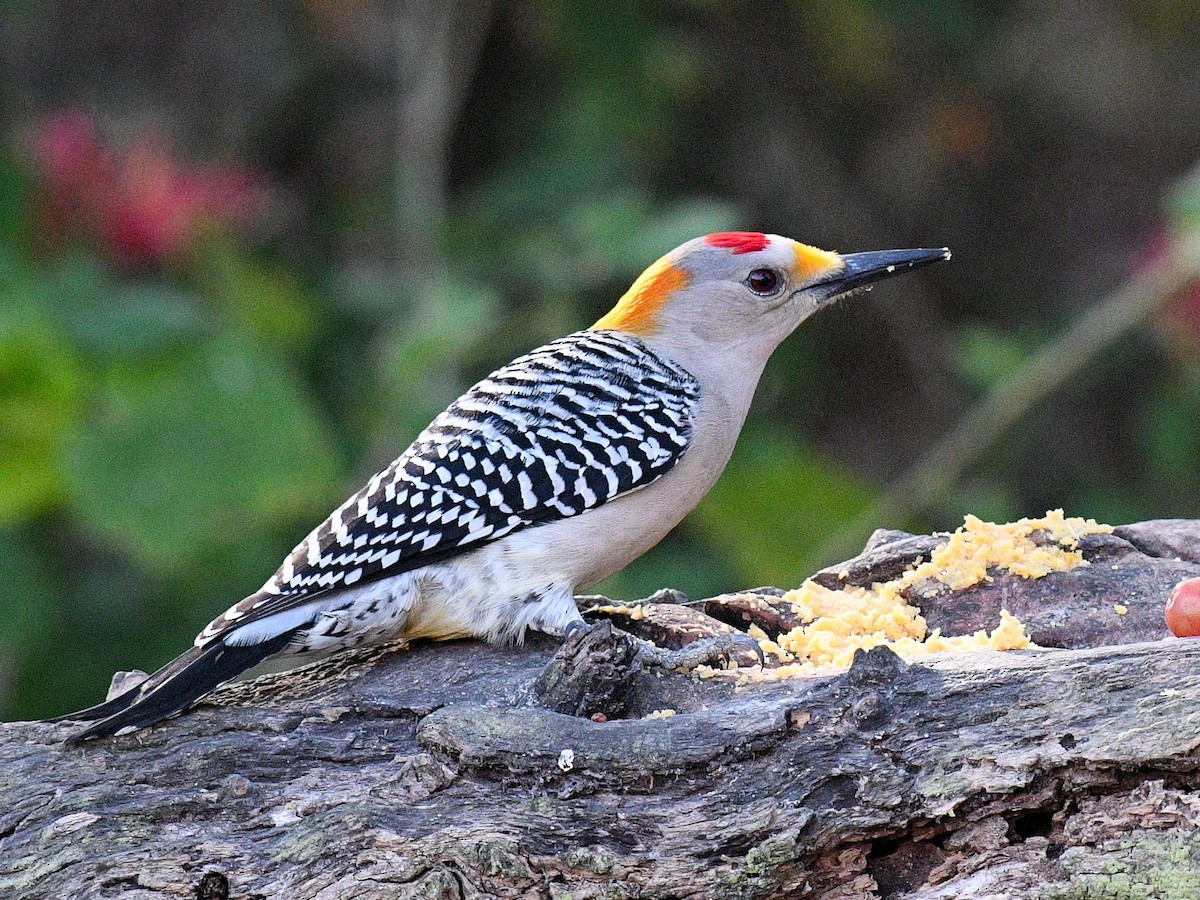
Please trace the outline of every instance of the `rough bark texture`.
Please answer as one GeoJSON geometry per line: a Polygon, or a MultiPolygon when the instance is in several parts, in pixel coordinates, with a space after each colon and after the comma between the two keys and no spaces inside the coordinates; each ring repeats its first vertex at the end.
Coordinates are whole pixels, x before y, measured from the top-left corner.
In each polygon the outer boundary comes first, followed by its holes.
{"type": "MultiPolygon", "coordinates": [[[[924,606],[952,632],[991,623],[1001,604],[1030,622],[1035,639],[1081,649],[941,656],[909,665],[884,648],[862,654],[843,675],[735,688],[729,681],[642,670],[625,637],[603,625],[581,633],[556,655],[557,641],[533,637],[523,649],[499,649],[466,642],[335,657],[299,670],[224,688],[184,717],[135,734],[67,751],[60,742],[73,726],[21,723],[0,726],[0,898],[656,897],[988,898],[1197,897],[1200,892],[1200,641],[1162,640],[1162,607],[1171,584],[1200,572],[1200,522],[1141,523],[1088,543],[1091,566],[1033,581],[1004,577],[924,606]],[[677,715],[643,718],[666,707],[677,715]]],[[[840,567],[867,581],[928,540],[885,532],[863,556],[840,567]]],[[[734,623],[779,616],[776,592],[762,589],[707,605],[734,623]]],[[[687,643],[703,622],[675,606],[650,626],[665,641],[663,621],[681,623],[687,643]]]]}

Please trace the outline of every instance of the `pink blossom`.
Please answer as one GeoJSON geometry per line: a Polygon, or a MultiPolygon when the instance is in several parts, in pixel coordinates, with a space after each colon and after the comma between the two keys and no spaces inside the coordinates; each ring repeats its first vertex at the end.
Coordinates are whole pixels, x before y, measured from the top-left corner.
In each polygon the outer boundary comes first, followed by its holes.
{"type": "Polygon", "coordinates": [[[249,172],[228,166],[183,164],[172,157],[166,142],[157,136],[146,137],[124,151],[103,144],[93,120],[86,113],[71,111],[48,116],[38,129],[37,156],[45,190],[44,207],[51,237],[82,236],[96,243],[116,261],[128,265],[176,260],[186,253],[207,229],[243,226],[259,211],[265,198],[265,188],[249,172]]]}

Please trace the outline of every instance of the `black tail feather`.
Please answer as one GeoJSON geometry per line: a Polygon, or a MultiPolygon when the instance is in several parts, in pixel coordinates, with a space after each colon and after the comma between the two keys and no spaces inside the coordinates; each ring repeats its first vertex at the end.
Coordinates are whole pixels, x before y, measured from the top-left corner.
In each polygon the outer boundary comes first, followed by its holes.
{"type": "Polygon", "coordinates": [[[110,735],[124,728],[146,726],[183,711],[221,684],[230,680],[285,648],[294,632],[287,632],[264,642],[245,646],[227,645],[219,638],[202,647],[193,647],[148,677],[145,681],[116,698],[79,712],[60,717],[53,721],[100,720],[65,740],[68,746],[77,746],[90,739],[110,735]]]}
{"type": "Polygon", "coordinates": [[[41,720],[50,723],[56,723],[74,721],[94,721],[117,713],[131,705],[137,698],[141,684],[132,687],[121,694],[104,702],[92,706],[85,709],[41,720]]]}

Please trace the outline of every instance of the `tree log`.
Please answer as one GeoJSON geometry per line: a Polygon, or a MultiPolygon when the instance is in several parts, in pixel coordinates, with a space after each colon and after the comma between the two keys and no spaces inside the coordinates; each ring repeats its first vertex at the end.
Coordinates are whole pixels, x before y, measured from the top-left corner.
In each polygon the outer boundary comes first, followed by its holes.
{"type": "MultiPolygon", "coordinates": [[[[465,641],[335,656],[296,670],[225,687],[182,717],[129,735],[66,750],[69,724],[17,723],[0,726],[0,898],[469,898],[871,898],[1194,897],[1200,895],[1200,641],[1161,639],[1073,649],[942,655],[906,664],[884,647],[860,654],[844,674],[735,687],[733,680],[642,670],[618,631],[594,628],[565,646],[542,636],[507,650],[465,641]],[[644,717],[666,707],[675,715],[644,717]]],[[[1120,640],[1161,636],[1165,593],[1178,578],[1199,574],[1200,523],[1143,523],[1090,546],[1091,566],[1018,584],[998,575],[991,584],[1009,605],[1017,598],[1061,645],[1095,643],[1108,630],[1120,640]],[[1087,614],[1078,635],[1069,628],[1073,609],[1087,614]]],[[[989,604],[982,584],[964,605],[975,616],[989,604]]],[[[884,542],[867,553],[891,566],[884,542]]]]}

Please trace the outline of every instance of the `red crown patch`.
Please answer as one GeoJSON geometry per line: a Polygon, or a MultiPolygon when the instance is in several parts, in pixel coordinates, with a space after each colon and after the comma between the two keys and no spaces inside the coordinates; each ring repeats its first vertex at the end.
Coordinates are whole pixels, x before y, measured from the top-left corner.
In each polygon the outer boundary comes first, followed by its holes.
{"type": "Polygon", "coordinates": [[[760,251],[768,246],[769,240],[765,234],[752,232],[723,232],[707,235],[704,239],[705,243],[715,247],[730,249],[733,253],[737,254],[760,251]]]}

